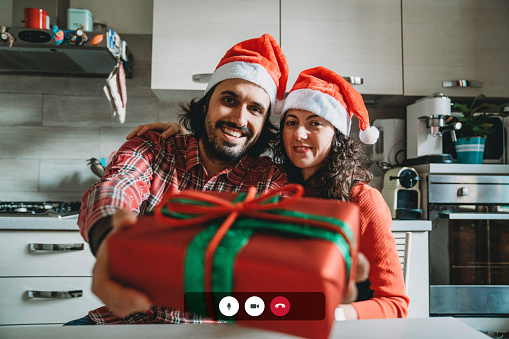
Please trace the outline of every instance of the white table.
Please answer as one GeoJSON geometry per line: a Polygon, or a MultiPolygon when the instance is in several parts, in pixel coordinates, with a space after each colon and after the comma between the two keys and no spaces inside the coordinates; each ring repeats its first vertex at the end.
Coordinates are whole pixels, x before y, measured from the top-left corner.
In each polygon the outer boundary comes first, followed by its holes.
{"type": "MultiPolygon", "coordinates": [[[[6,339],[15,338],[34,338],[43,339],[66,338],[81,339],[120,338],[124,339],[135,338],[243,338],[281,339],[294,337],[272,332],[261,331],[230,324],[203,324],[201,325],[117,325],[95,326],[29,326],[25,327],[7,326],[0,327],[0,338],[6,339]]],[[[398,339],[432,339],[436,338],[451,339],[480,339],[489,337],[477,331],[454,318],[448,317],[444,318],[427,318],[367,320],[336,322],[330,338],[345,339],[357,338],[398,339]]]]}

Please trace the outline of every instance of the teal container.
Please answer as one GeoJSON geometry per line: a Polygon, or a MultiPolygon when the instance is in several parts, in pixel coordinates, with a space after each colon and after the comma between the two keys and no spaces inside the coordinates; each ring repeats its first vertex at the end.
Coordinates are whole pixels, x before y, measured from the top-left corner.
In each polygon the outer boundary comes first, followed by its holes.
{"type": "Polygon", "coordinates": [[[472,137],[467,142],[467,138],[458,138],[455,144],[456,153],[458,163],[467,164],[482,164],[485,146],[486,139],[481,137],[472,137]]]}

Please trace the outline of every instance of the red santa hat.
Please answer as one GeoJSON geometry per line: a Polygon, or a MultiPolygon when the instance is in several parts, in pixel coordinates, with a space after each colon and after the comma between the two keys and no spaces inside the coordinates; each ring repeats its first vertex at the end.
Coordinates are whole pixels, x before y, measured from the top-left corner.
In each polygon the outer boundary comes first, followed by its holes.
{"type": "Polygon", "coordinates": [[[365,106],[361,94],[357,91],[343,78],[329,69],[322,67],[317,67],[302,71],[293,87],[284,102],[283,113],[290,109],[300,109],[312,112],[325,119],[337,128],[342,133],[348,136],[350,132],[351,123],[351,119],[354,114],[358,118],[360,130],[359,136],[361,141],[366,144],[374,144],[377,140],[379,136],[379,132],[376,127],[370,126],[368,112],[365,106]]]}
{"type": "Polygon", "coordinates": [[[280,112],[283,105],[282,101],[285,93],[288,76],[288,66],[284,54],[274,38],[268,34],[265,34],[260,37],[244,41],[237,44],[228,50],[218,65],[209,82],[205,92],[206,93],[214,86],[223,80],[240,78],[252,82],[261,87],[267,92],[270,98],[271,106],[271,112],[276,113],[280,112]]]}

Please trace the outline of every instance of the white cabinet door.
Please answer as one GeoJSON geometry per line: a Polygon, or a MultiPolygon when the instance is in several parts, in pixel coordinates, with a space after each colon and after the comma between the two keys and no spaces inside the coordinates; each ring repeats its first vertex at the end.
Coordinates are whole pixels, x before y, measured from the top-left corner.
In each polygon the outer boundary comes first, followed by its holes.
{"type": "Polygon", "coordinates": [[[205,90],[206,82],[193,82],[193,75],[212,73],[227,50],[240,41],[261,36],[265,33],[270,34],[279,42],[279,0],[259,0],[255,1],[245,0],[188,0],[184,1],[176,0],[154,0],[152,62],[152,88],[157,95],[164,100],[164,93],[159,90],[205,90]]]}
{"type": "Polygon", "coordinates": [[[449,96],[476,96],[481,93],[489,97],[507,97],[509,93],[509,42],[509,1],[505,0],[426,0],[402,0],[403,29],[404,91],[406,95],[430,95],[439,91],[449,96]],[[442,81],[461,80],[482,82],[482,88],[462,87],[444,88],[442,81]]]}
{"type": "Polygon", "coordinates": [[[27,276],[37,276],[41,277],[48,276],[92,276],[92,271],[95,260],[88,245],[77,231],[35,231],[13,230],[5,230],[0,232],[0,259],[0,277],[27,276]]]}
{"type": "Polygon", "coordinates": [[[77,278],[62,277],[54,278],[24,277],[22,278],[0,278],[0,325],[56,324],[61,324],[87,315],[89,311],[104,305],[90,290],[92,279],[83,277],[77,278]],[[56,292],[53,297],[42,297],[47,296],[48,292],[56,292]],[[68,295],[63,292],[70,292],[75,297],[63,297],[68,295]],[[28,291],[33,291],[31,296],[28,291]]]}
{"type": "Polygon", "coordinates": [[[354,86],[361,94],[388,94],[399,95],[403,94],[401,31],[401,9],[400,0],[373,0],[369,1],[347,0],[281,0],[281,47],[287,58],[290,67],[289,90],[300,72],[305,69],[317,66],[324,66],[344,77],[361,77],[365,83],[354,86]]]}

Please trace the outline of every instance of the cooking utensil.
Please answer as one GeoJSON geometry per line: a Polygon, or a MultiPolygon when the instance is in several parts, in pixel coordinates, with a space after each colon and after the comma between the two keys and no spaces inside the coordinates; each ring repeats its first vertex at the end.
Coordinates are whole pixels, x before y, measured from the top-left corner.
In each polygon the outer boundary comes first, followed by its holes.
{"type": "Polygon", "coordinates": [[[97,176],[100,178],[101,178],[104,176],[105,172],[105,168],[98,159],[94,158],[87,159],[88,163],[87,163],[90,167],[91,171],[97,176]]]}

